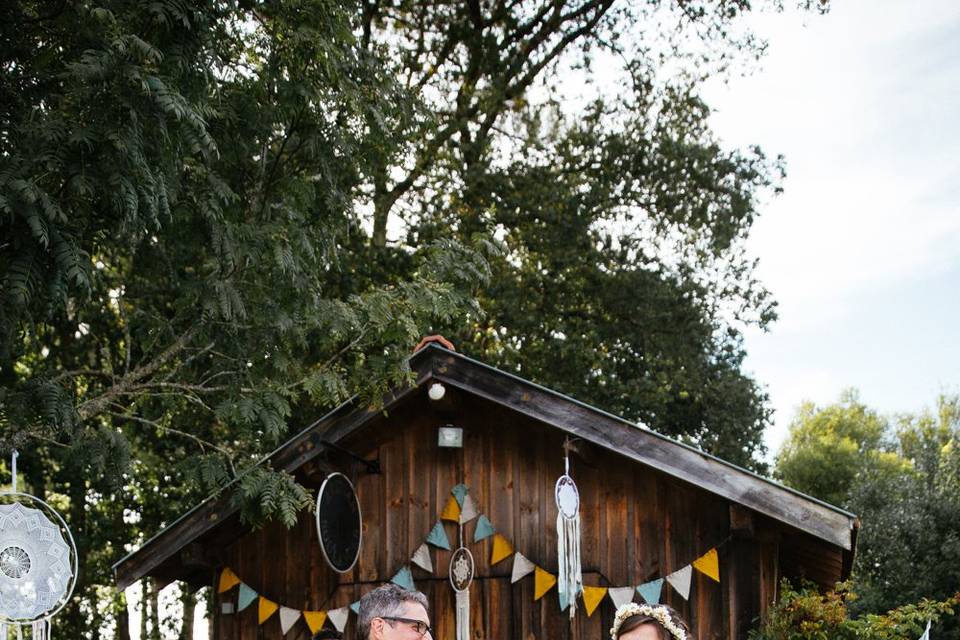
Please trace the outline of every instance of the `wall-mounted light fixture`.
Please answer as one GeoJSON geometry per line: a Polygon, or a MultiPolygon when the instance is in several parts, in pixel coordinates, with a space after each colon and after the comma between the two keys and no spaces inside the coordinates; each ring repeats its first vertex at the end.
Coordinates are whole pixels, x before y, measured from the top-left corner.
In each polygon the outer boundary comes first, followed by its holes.
{"type": "Polygon", "coordinates": [[[463,429],[449,424],[439,427],[438,433],[438,446],[445,448],[463,448],[463,429]]]}
{"type": "Polygon", "coordinates": [[[428,395],[431,400],[436,401],[441,400],[444,396],[446,391],[444,386],[439,382],[435,382],[429,387],[428,391],[428,395]]]}

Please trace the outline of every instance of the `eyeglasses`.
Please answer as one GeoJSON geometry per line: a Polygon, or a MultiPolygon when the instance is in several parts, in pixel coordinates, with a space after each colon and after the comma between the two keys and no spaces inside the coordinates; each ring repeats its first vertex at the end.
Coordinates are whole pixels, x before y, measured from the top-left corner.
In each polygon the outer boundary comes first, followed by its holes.
{"type": "Polygon", "coordinates": [[[429,633],[431,638],[433,637],[432,630],[430,626],[426,622],[419,620],[402,617],[386,616],[380,616],[382,619],[392,621],[405,623],[411,625],[414,631],[422,637],[429,633]]]}

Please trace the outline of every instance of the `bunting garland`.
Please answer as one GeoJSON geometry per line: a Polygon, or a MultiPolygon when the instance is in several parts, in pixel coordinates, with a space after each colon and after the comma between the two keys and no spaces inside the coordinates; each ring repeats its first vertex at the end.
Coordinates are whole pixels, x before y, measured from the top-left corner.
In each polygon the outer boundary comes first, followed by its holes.
{"type": "Polygon", "coordinates": [[[693,562],[692,566],[715,581],[719,583],[719,562],[717,550],[715,548],[710,550],[705,554],[693,562]]]}
{"type": "Polygon", "coordinates": [[[688,565],[672,573],[666,577],[666,580],[685,600],[689,598],[689,594],[691,582],[692,570],[692,565],[688,565]]]}
{"type": "Polygon", "coordinates": [[[327,612],[327,617],[331,622],[338,632],[343,632],[350,610],[348,606],[344,606],[327,612]]]}
{"type": "Polygon", "coordinates": [[[262,625],[268,619],[278,610],[279,606],[278,604],[268,599],[261,596],[259,600],[258,609],[258,624],[262,625]]]}
{"type": "MultiPolygon", "coordinates": [[[[512,556],[511,583],[515,583],[534,573],[534,601],[540,600],[557,585],[562,585],[563,572],[558,576],[537,565],[513,547],[511,541],[497,531],[490,519],[479,511],[465,484],[458,484],[452,491],[438,520],[424,540],[411,555],[409,563],[400,567],[389,581],[411,591],[416,588],[411,568],[412,564],[432,574],[434,569],[428,545],[449,551],[453,551],[443,521],[457,523],[460,544],[450,561],[450,579],[456,593],[457,611],[457,640],[469,638],[469,585],[473,578],[473,557],[463,545],[463,525],[475,520],[472,539],[474,543],[490,538],[490,565],[497,564],[512,556]],[[459,570],[455,577],[455,564],[459,570]]],[[[653,579],[636,586],[610,587],[583,585],[581,580],[577,587],[558,588],[558,603],[561,611],[570,610],[571,619],[575,614],[577,596],[581,597],[587,617],[592,616],[604,598],[608,596],[616,607],[631,601],[638,595],[647,604],[659,604],[664,583],[668,584],[684,599],[689,599],[693,568],[716,582],[720,581],[718,546],[714,546],[688,564],[664,577],[653,579]]],[[[222,594],[238,586],[236,611],[240,613],[256,601],[258,625],[266,624],[277,612],[282,634],[286,636],[301,618],[314,635],[328,622],[342,634],[351,612],[359,614],[359,601],[328,611],[302,610],[281,605],[261,595],[247,584],[228,566],[221,571],[217,584],[217,593],[222,594]]],[[[562,529],[565,514],[561,512],[558,517],[558,547],[564,535],[562,529]]],[[[578,563],[570,563],[571,568],[580,569],[578,563]]],[[[569,571],[567,577],[574,577],[574,571],[569,571]]],[[[558,548],[558,559],[564,557],[558,548]]]]}
{"type": "Polygon", "coordinates": [[[654,605],[659,604],[664,580],[661,578],[642,584],[637,587],[637,591],[646,604],[654,605]]]}
{"type": "Polygon", "coordinates": [[[279,614],[282,635],[286,635],[296,622],[301,616],[301,611],[283,606],[284,607],[280,607],[279,614]]]}
{"type": "Polygon", "coordinates": [[[312,635],[315,634],[322,628],[328,614],[324,611],[303,611],[303,617],[312,635]]]}

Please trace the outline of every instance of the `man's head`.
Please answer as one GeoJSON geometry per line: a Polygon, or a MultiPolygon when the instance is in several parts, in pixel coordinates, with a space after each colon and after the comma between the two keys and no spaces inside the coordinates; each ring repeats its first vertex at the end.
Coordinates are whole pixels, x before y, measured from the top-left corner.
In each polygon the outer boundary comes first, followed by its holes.
{"type": "Polygon", "coordinates": [[[427,611],[427,599],[422,593],[404,589],[391,583],[377,588],[363,596],[360,601],[357,634],[359,640],[417,640],[421,638],[432,640],[432,635],[429,631],[429,617],[427,611]]]}

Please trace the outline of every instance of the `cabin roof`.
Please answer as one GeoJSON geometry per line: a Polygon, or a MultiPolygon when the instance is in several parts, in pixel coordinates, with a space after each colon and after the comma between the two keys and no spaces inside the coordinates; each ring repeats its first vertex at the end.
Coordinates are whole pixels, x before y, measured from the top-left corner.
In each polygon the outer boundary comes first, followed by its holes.
{"type": "MultiPolygon", "coordinates": [[[[393,392],[385,401],[386,410],[404,400],[428,382],[437,381],[522,414],[755,511],[852,553],[859,524],[856,515],[808,496],[690,446],[549,389],[432,343],[415,353],[409,361],[416,383],[393,392]]],[[[190,510],[114,565],[117,584],[122,589],[177,557],[183,549],[219,527],[236,522],[237,508],[230,502],[229,485],[190,510]]],[[[358,406],[353,398],[292,437],[264,459],[275,469],[292,473],[379,416],[381,412],[358,406]]]]}

